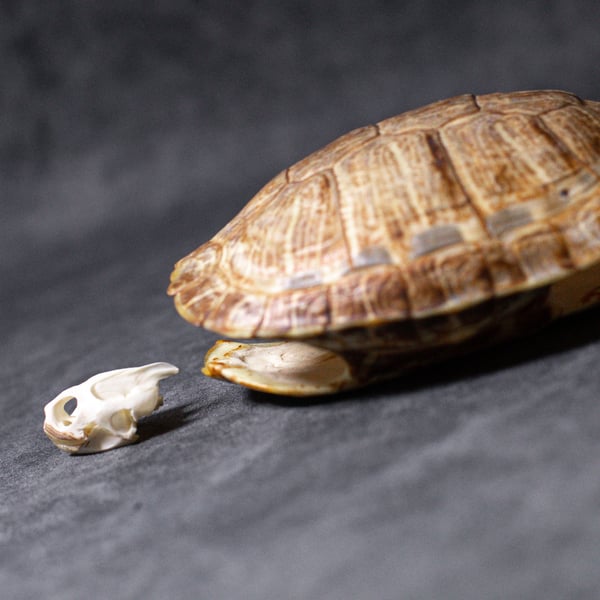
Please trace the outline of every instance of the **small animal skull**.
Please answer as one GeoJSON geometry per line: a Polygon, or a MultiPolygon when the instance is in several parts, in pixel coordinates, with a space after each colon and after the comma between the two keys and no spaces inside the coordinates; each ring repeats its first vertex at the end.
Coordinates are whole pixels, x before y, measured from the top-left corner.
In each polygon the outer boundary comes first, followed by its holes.
{"type": "Polygon", "coordinates": [[[162,404],[162,398],[159,394],[158,384],[160,380],[178,373],[178,368],[168,363],[158,362],[143,366],[114,370],[98,374],[78,385],[66,389],[45,406],[44,431],[57,447],[65,452],[82,454],[104,451],[137,441],[136,429],[139,418],[150,414],[162,404]],[[70,415],[65,408],[66,404],[73,399],[78,403],[70,415]]]}

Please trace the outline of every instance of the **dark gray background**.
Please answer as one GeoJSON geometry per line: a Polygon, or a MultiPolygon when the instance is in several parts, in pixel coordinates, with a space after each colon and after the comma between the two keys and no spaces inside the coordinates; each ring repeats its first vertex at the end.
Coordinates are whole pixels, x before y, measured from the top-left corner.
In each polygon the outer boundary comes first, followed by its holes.
{"type": "Polygon", "coordinates": [[[326,401],[298,402],[249,392],[199,375],[203,353],[217,336],[193,328],[178,317],[164,291],[173,262],[209,238],[277,171],[347,130],[456,93],[557,87],[600,100],[600,11],[597,0],[584,1],[256,2],[11,1],[0,3],[0,240],[1,312],[0,586],[2,598],[226,598],[239,599],[456,598],[586,598],[600,595],[600,419],[598,357],[600,326],[598,310],[564,321],[531,338],[384,385],[326,401]],[[163,383],[166,406],[141,424],[142,443],[100,455],[71,457],[59,452],[42,434],[42,408],[57,392],[98,372],[157,360],[177,363],[182,374],[163,383]]]}

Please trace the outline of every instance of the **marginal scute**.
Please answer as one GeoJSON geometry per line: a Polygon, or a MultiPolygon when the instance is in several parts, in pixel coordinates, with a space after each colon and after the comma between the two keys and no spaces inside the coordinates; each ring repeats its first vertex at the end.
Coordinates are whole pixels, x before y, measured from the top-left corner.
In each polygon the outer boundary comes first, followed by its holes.
{"type": "Polygon", "coordinates": [[[230,291],[225,294],[220,302],[213,311],[209,313],[203,325],[210,329],[236,331],[236,337],[252,337],[260,325],[265,311],[266,299],[265,295],[254,294],[237,291],[230,291]]]}
{"type": "Polygon", "coordinates": [[[411,276],[408,281],[412,317],[421,318],[436,313],[442,304],[447,311],[457,310],[491,298],[494,293],[494,283],[483,251],[475,244],[465,244],[448,248],[436,254],[426,256],[413,260],[409,266],[411,276]]]}
{"type": "Polygon", "coordinates": [[[596,189],[595,195],[590,195],[588,200],[569,213],[554,219],[553,223],[560,232],[568,248],[570,256],[576,267],[581,268],[600,260],[600,189],[596,189]]]}
{"type": "Polygon", "coordinates": [[[523,270],[527,275],[530,282],[540,284],[552,281],[574,268],[569,253],[562,236],[548,224],[541,223],[516,239],[511,244],[511,248],[517,257],[523,270]]]}
{"type": "Polygon", "coordinates": [[[227,289],[226,282],[217,276],[213,276],[209,274],[189,284],[176,294],[175,299],[175,305],[180,315],[185,319],[197,325],[203,325],[207,318],[215,307],[220,303],[227,289]]]}
{"type": "Polygon", "coordinates": [[[437,267],[440,280],[443,282],[448,302],[448,308],[469,306],[491,298],[494,292],[493,283],[483,254],[477,245],[473,244],[449,249],[437,257],[438,261],[437,267]]]}
{"type": "Polygon", "coordinates": [[[313,335],[323,332],[329,323],[329,307],[327,298],[320,286],[303,290],[286,291],[276,295],[271,295],[268,299],[263,319],[258,330],[255,335],[262,337],[276,337],[284,335],[292,337],[296,334],[302,332],[302,335],[313,335]]]}
{"type": "Polygon", "coordinates": [[[385,321],[410,317],[410,309],[407,297],[407,286],[405,277],[401,269],[397,267],[376,266],[370,268],[357,270],[347,274],[330,285],[329,296],[332,329],[342,328],[349,324],[356,326],[360,323],[372,323],[380,320],[385,321]]]}
{"type": "Polygon", "coordinates": [[[408,265],[408,272],[407,283],[408,295],[411,308],[411,316],[415,318],[421,318],[439,311],[446,304],[447,298],[443,284],[439,277],[437,270],[437,261],[435,256],[428,255],[412,261],[408,265]]]}
{"type": "Polygon", "coordinates": [[[177,262],[171,276],[171,282],[168,291],[172,296],[190,286],[195,287],[199,278],[205,278],[219,263],[221,256],[221,248],[219,244],[210,241],[183,259],[177,262]]]}
{"type": "Polygon", "coordinates": [[[485,260],[495,293],[497,295],[501,296],[521,288],[525,286],[527,282],[527,276],[521,267],[516,255],[499,240],[496,240],[485,245],[482,249],[485,260]]]}

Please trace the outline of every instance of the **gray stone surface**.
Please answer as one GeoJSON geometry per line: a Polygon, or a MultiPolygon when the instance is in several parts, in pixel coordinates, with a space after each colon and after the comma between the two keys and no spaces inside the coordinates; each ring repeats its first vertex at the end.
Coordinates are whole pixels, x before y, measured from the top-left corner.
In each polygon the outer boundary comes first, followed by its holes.
{"type": "Polygon", "coordinates": [[[600,316],[597,310],[559,323],[538,335],[381,386],[327,400],[300,402],[254,393],[200,376],[202,355],[217,336],[193,328],[177,316],[164,292],[172,263],[220,228],[266,180],[290,163],[347,130],[454,93],[553,87],[600,100],[597,2],[267,2],[71,2],[3,2],[1,6],[0,231],[1,446],[0,459],[0,597],[10,599],[154,598],[309,599],[395,599],[594,598],[600,596],[600,375],[598,371],[600,316]],[[165,359],[181,367],[181,375],[162,383],[166,406],[140,424],[141,443],[96,456],[71,457],[58,452],[41,432],[43,405],[62,389],[100,371],[165,359]]]}

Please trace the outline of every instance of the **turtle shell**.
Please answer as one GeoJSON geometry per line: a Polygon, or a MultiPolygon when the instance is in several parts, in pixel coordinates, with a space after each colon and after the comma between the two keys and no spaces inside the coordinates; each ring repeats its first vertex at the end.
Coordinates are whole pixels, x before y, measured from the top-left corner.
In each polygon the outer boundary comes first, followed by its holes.
{"type": "Polygon", "coordinates": [[[191,322],[230,337],[310,337],[329,332],[458,312],[495,298],[547,285],[600,262],[600,104],[559,90],[456,96],[350,132],[275,176],[216,237],[176,263],[169,290],[181,315],[191,322]]]}

